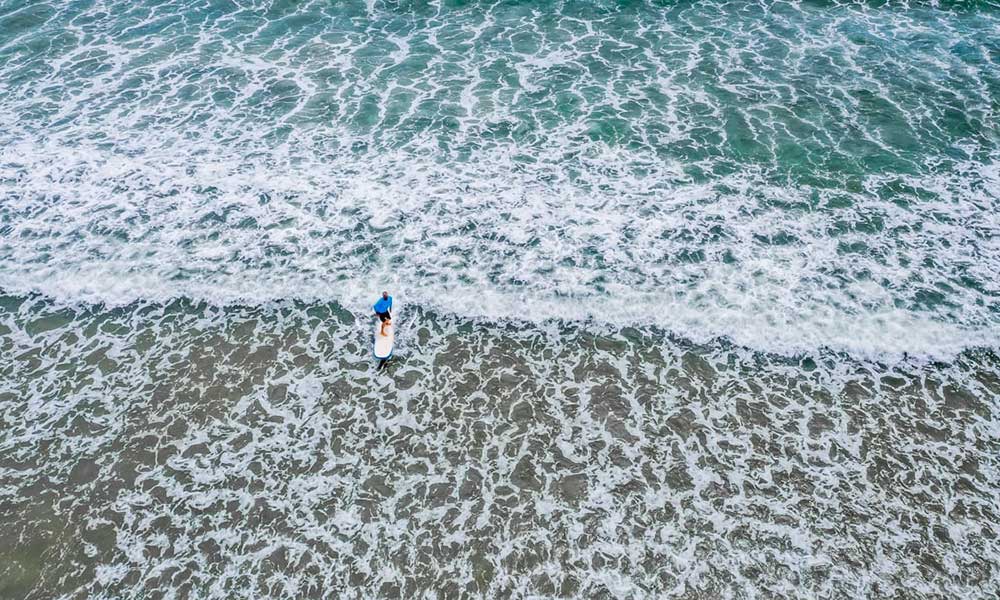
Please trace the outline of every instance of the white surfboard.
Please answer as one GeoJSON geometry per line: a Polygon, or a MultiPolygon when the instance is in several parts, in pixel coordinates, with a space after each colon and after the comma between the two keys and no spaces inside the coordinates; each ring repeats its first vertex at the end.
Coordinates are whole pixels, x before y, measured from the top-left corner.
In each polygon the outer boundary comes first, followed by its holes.
{"type": "Polygon", "coordinates": [[[373,354],[374,358],[382,360],[390,358],[392,354],[394,341],[394,323],[386,327],[386,335],[381,335],[381,327],[382,323],[380,319],[376,318],[374,329],[373,354]]]}

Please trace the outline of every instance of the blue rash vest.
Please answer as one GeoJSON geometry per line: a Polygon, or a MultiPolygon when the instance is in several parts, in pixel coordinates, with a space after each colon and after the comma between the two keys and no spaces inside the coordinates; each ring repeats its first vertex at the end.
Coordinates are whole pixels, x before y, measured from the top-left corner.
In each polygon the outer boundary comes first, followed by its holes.
{"type": "Polygon", "coordinates": [[[376,313],[382,313],[387,312],[391,309],[392,303],[392,297],[390,296],[386,299],[380,298],[374,305],[374,309],[376,313]]]}

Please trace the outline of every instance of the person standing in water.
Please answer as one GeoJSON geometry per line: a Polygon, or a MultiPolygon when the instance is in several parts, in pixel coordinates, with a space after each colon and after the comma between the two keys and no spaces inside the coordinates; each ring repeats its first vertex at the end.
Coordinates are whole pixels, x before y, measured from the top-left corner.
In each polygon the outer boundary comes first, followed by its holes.
{"type": "Polygon", "coordinates": [[[386,335],[385,330],[387,326],[391,325],[391,316],[392,298],[387,291],[383,291],[380,299],[374,304],[373,308],[375,313],[382,321],[382,326],[380,330],[381,335],[386,335]]]}

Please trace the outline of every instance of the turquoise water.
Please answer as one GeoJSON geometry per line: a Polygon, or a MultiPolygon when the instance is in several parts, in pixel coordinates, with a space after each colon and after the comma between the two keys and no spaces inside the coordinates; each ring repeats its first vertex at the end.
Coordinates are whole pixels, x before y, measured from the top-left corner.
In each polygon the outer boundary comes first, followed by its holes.
{"type": "Polygon", "coordinates": [[[0,519],[0,596],[270,596],[893,597],[979,597],[997,589],[997,399],[1000,379],[1000,4],[993,2],[258,2],[0,2],[0,519]],[[397,361],[382,375],[370,371],[368,306],[383,288],[399,303],[397,361]]]}
{"type": "Polygon", "coordinates": [[[540,320],[556,315],[623,324],[650,323],[700,340],[724,336],[753,347],[788,352],[828,346],[873,354],[908,351],[944,356],[996,340],[998,140],[997,12],[991,4],[895,7],[868,4],[572,3],[544,8],[528,3],[454,5],[273,3],[242,9],[229,4],[6,5],[3,32],[3,158],[3,285],[9,292],[113,304],[184,297],[221,302],[258,302],[283,298],[330,299],[361,311],[371,290],[386,284],[411,303],[455,311],[446,298],[463,293],[462,314],[540,320]]]}

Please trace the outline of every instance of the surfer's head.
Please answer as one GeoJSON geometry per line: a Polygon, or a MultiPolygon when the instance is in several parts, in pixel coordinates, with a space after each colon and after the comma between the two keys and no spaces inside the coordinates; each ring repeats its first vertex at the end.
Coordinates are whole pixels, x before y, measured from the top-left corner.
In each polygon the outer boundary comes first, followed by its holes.
{"type": "Polygon", "coordinates": [[[387,291],[383,291],[382,294],[382,298],[384,299],[388,299],[389,295],[387,291]]]}

